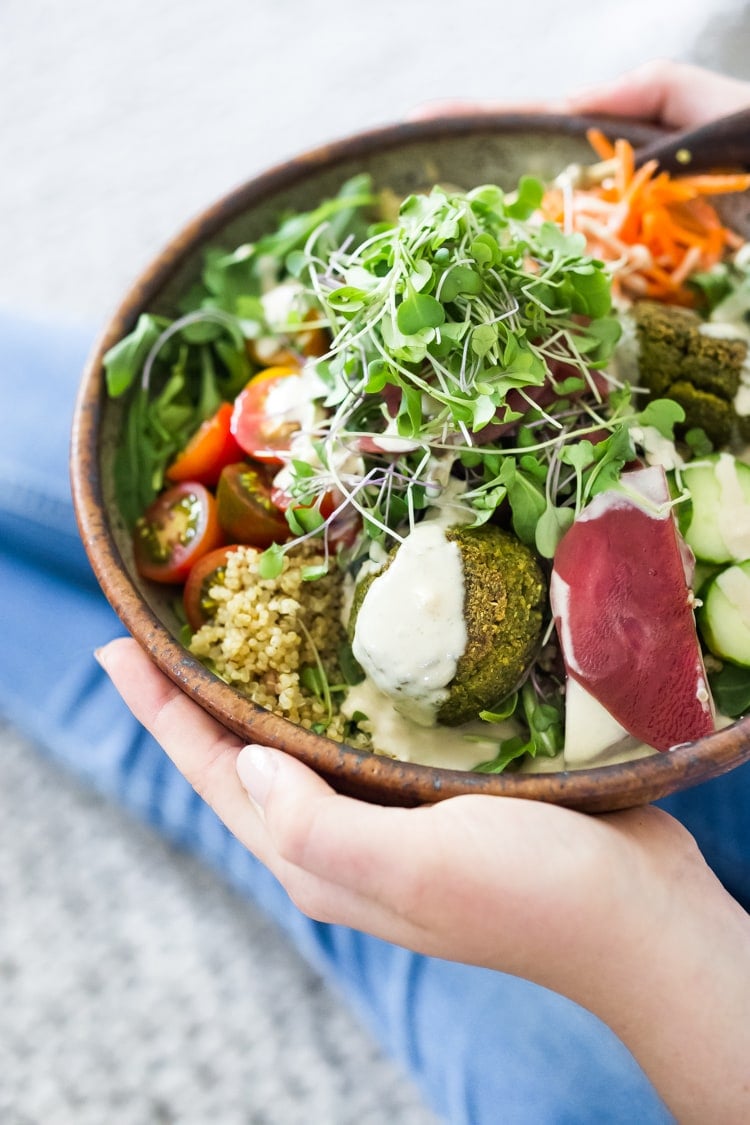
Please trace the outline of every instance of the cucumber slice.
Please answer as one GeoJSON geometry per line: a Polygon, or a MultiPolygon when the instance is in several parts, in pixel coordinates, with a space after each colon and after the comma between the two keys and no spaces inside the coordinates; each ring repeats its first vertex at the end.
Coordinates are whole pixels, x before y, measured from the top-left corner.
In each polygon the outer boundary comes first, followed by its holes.
{"type": "Polygon", "coordinates": [[[701,593],[702,604],[697,611],[697,623],[704,641],[713,654],[721,659],[745,667],[750,667],[750,560],[741,564],[726,568],[713,577],[701,593]]]}
{"type": "Polygon", "coordinates": [[[727,453],[720,453],[689,464],[682,470],[682,480],[691,497],[690,521],[682,534],[698,560],[715,564],[744,561],[750,557],[750,467],[727,453]]]}

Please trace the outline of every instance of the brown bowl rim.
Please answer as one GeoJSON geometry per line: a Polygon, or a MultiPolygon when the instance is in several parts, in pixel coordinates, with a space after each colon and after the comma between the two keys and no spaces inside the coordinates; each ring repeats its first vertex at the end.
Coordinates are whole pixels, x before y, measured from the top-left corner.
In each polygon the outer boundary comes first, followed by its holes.
{"type": "MultiPolygon", "coordinates": [[[[404,762],[348,747],[306,730],[255,705],[209,671],[178,642],[141,597],[122,560],[104,506],[99,473],[99,430],[105,399],[102,359],[107,350],[127,333],[187,258],[246,210],[303,181],[311,170],[325,171],[352,160],[423,141],[478,134],[547,133],[581,136],[591,126],[608,124],[602,118],[543,114],[477,112],[444,118],[407,121],[364,131],[316,148],[277,165],[229,191],[184,225],[142,271],[104,326],[87,359],[76,400],[71,441],[71,488],[80,533],[97,581],[119,618],[159,667],[176,684],[208,712],[246,741],[264,742],[284,750],[310,765],[342,792],[384,804],[417,805],[469,793],[541,800],[594,813],[644,804],[718,776],[750,759],[750,716],[699,741],[635,762],[579,770],[532,774],[481,774],[404,762]]],[[[639,144],[654,137],[652,127],[619,121],[611,129],[639,144]]]]}

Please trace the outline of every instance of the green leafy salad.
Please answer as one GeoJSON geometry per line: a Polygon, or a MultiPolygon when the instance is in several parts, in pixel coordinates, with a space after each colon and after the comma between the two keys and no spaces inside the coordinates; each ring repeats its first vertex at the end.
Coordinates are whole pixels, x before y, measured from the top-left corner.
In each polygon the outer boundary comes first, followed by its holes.
{"type": "Polygon", "coordinates": [[[145,579],[172,585],[186,621],[184,640],[218,674],[257,702],[329,736],[389,755],[483,771],[596,765],[673,747],[704,735],[750,706],[750,536],[727,530],[750,519],[750,471],[744,463],[747,270],[732,246],[710,270],[695,268],[692,308],[658,299],[667,320],[646,315],[653,301],[625,296],[617,283],[619,262],[593,252],[590,238],[574,224],[550,218],[549,185],[525,176],[511,193],[489,184],[465,191],[440,186],[397,200],[362,174],[309,212],[289,214],[254,243],[206,251],[201,275],[171,317],[145,314],[105,358],[108,393],[126,403],[114,471],[117,506],[133,534],[135,565],[145,579]],[[690,356],[693,336],[714,352],[676,368],[664,390],[651,378],[665,347],[690,356]],[[721,398],[721,436],[701,423],[714,415],[701,394],[721,398]],[[721,393],[705,390],[704,367],[717,386],[728,365],[737,367],[721,393]],[[677,721],[657,697],[688,694],[677,721]],[[676,670],[665,669],[664,645],[674,643],[676,670]],[[713,313],[734,301],[730,328],[713,313]]]}

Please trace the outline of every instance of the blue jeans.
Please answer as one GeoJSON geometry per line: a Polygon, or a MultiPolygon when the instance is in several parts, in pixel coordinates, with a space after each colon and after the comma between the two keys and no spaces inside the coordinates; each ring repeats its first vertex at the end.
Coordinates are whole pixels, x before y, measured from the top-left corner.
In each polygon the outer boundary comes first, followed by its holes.
{"type": "MultiPolygon", "coordinates": [[[[662,1122],[672,1120],[651,1085],[621,1042],[591,1014],[553,993],[507,975],[419,956],[346,928],[316,923],[302,915],[289,901],[281,886],[228,832],[129,713],[92,656],[93,649],[124,630],[99,591],[78,538],[70,501],[67,471],[69,428],[76,385],[91,338],[86,330],[34,322],[0,313],[0,368],[4,396],[0,416],[0,613],[4,656],[0,662],[0,713],[33,741],[39,749],[175,844],[201,858],[224,879],[271,915],[309,961],[345,996],[385,1049],[408,1069],[430,1106],[447,1121],[475,1125],[500,1121],[508,1123],[662,1122]]],[[[697,837],[710,863],[733,893],[746,904],[750,902],[750,852],[746,828],[750,799],[750,765],[721,779],[663,802],[697,837]]]]}

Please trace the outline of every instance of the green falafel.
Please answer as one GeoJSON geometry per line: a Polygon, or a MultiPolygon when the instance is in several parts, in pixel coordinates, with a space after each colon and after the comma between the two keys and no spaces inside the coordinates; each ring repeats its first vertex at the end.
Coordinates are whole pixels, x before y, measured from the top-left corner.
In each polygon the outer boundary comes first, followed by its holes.
{"type": "Polygon", "coordinates": [[[680,435],[696,427],[702,428],[716,446],[722,446],[730,441],[737,422],[733,401],[739,387],[742,367],[747,354],[746,341],[712,335],[702,330],[703,322],[700,316],[691,310],[669,306],[650,301],[639,301],[632,309],[639,349],[638,360],[638,376],[641,384],[656,396],[674,399],[685,411],[685,421],[677,428],[680,435]]]}
{"type": "MultiPolygon", "coordinates": [[[[458,661],[454,677],[448,686],[448,696],[439,708],[436,718],[439,724],[455,726],[475,718],[480,710],[491,708],[516,688],[531,664],[541,642],[546,602],[546,581],[535,555],[512,534],[493,525],[475,528],[457,527],[446,530],[446,538],[457,545],[461,554],[464,583],[464,616],[468,641],[458,661]]],[[[349,635],[353,640],[357,616],[371,584],[378,575],[369,575],[357,585],[349,621],[349,635]]]]}

